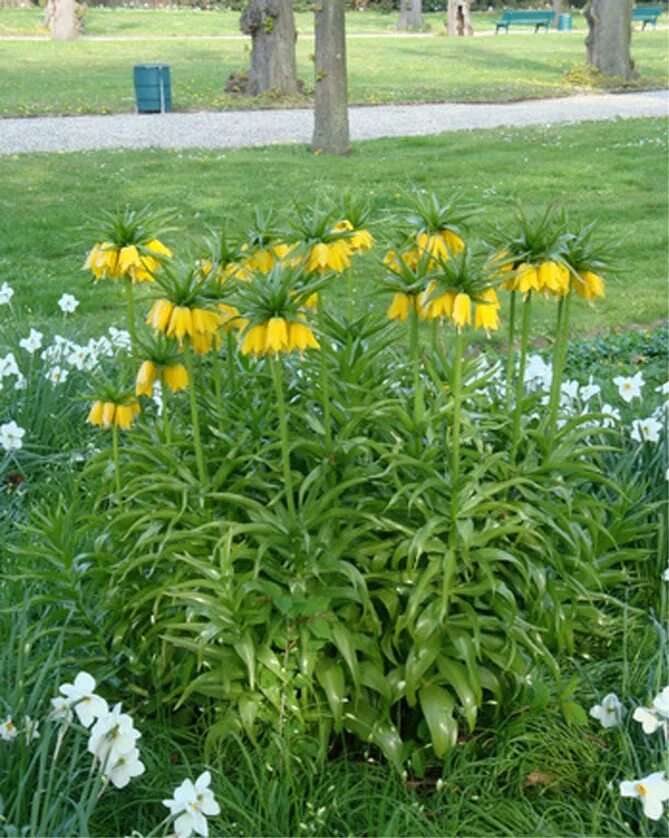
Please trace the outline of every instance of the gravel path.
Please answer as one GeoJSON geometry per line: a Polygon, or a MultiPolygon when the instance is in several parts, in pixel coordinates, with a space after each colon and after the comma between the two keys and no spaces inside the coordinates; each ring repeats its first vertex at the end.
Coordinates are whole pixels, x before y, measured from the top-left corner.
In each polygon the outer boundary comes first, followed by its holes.
{"type": "MultiPolygon", "coordinates": [[[[143,148],[228,148],[311,142],[314,115],[310,109],[288,110],[232,111],[139,115],[133,114],[97,116],[0,119],[0,155],[30,152],[69,152],[98,149],[143,148]]],[[[584,121],[642,117],[666,117],[668,113],[668,90],[626,94],[581,96],[503,104],[434,104],[351,107],[350,112],[350,133],[353,141],[392,137],[428,135],[447,131],[540,124],[571,123],[584,121]]]]}

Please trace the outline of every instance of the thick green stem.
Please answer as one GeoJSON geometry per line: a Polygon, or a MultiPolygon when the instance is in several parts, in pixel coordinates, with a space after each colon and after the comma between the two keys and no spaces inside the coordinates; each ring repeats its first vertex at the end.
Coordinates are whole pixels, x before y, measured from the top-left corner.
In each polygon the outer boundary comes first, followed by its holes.
{"type": "Polygon", "coordinates": [[[326,449],[328,460],[332,461],[333,453],[329,387],[328,356],[327,343],[325,329],[325,318],[322,297],[320,291],[317,296],[318,298],[318,318],[320,335],[321,385],[321,393],[326,449]]]}
{"type": "Polygon", "coordinates": [[[525,384],[525,373],[531,315],[532,292],[528,292],[523,305],[523,311],[520,356],[518,374],[516,383],[515,398],[514,420],[511,450],[511,461],[515,463],[515,456],[520,437],[520,430],[523,407],[523,400],[525,384]]]}
{"type": "Polygon", "coordinates": [[[462,329],[456,327],[456,335],[454,351],[453,375],[452,382],[454,402],[453,415],[453,426],[451,452],[451,533],[450,542],[452,549],[456,549],[457,541],[458,491],[459,475],[459,459],[462,392],[462,363],[464,343],[464,337],[462,329]]]}
{"type": "Polygon", "coordinates": [[[187,339],[184,344],[184,353],[189,380],[189,396],[191,411],[191,416],[193,427],[193,440],[199,479],[203,489],[206,486],[207,478],[201,442],[200,430],[196,394],[196,386],[192,351],[187,339]]]}
{"type": "Polygon", "coordinates": [[[171,445],[171,426],[168,408],[168,388],[163,377],[161,391],[162,409],[164,428],[165,441],[167,445],[171,445]]]}
{"type": "Polygon", "coordinates": [[[295,511],[292,480],[292,474],[291,470],[287,419],[284,395],[283,392],[283,380],[281,364],[277,356],[273,356],[270,361],[276,394],[279,417],[279,421],[282,449],[282,462],[287,506],[290,513],[294,515],[295,511]]]}
{"type": "Polygon", "coordinates": [[[556,329],[556,339],[554,348],[553,359],[551,387],[548,410],[547,438],[551,439],[555,431],[560,401],[560,395],[566,357],[566,351],[568,338],[571,292],[564,298],[560,299],[558,306],[558,317],[556,329]]]}
{"type": "Polygon", "coordinates": [[[115,488],[116,486],[117,499],[120,503],[121,490],[120,471],[120,464],[118,440],[118,427],[115,421],[112,425],[112,449],[114,465],[115,488]]]}
{"type": "Polygon", "coordinates": [[[136,350],[137,346],[137,342],[135,318],[135,314],[132,279],[126,278],[125,282],[127,309],[128,331],[130,335],[132,349],[136,350]]]}
{"type": "Polygon", "coordinates": [[[235,356],[237,351],[235,338],[231,329],[229,329],[226,335],[227,343],[226,351],[228,372],[228,392],[233,394],[236,390],[236,375],[235,356]]]}
{"type": "Polygon", "coordinates": [[[214,389],[216,406],[217,418],[220,423],[223,413],[222,382],[222,377],[221,360],[219,350],[215,342],[212,348],[212,369],[214,381],[214,389]]]}
{"type": "Polygon", "coordinates": [[[508,411],[510,404],[512,381],[513,383],[513,371],[515,356],[515,321],[517,292],[512,291],[510,296],[509,317],[508,347],[507,354],[506,379],[505,402],[508,411]]]}
{"type": "Polygon", "coordinates": [[[348,289],[348,317],[349,323],[352,322],[354,314],[354,292],[353,271],[352,266],[350,263],[347,271],[348,289]]]}
{"type": "Polygon", "coordinates": [[[412,296],[410,310],[410,353],[413,369],[414,413],[414,420],[417,424],[421,421],[423,414],[423,408],[422,385],[420,375],[420,351],[419,328],[419,321],[417,309],[415,304],[416,298],[412,296]]]}

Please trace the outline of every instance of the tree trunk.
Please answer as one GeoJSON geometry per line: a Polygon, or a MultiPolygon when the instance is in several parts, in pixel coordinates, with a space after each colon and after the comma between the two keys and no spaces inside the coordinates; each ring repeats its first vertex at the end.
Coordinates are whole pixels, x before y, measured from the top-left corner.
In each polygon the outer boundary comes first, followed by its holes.
{"type": "Polygon", "coordinates": [[[281,96],[297,94],[298,90],[295,51],[296,34],[292,0],[249,0],[241,16],[240,25],[241,31],[252,36],[251,62],[247,77],[243,85],[243,92],[252,96],[267,92],[271,92],[281,96]]]}
{"type": "Polygon", "coordinates": [[[633,0],[590,0],[584,11],[589,28],[589,32],[585,42],[587,50],[587,62],[607,76],[620,78],[626,81],[631,80],[636,74],[630,52],[631,36],[631,23],[633,0]]]}
{"type": "Polygon", "coordinates": [[[314,131],[311,150],[328,154],[343,155],[349,152],[349,131],[347,97],[346,44],[345,37],[345,0],[319,0],[315,5],[315,92],[314,131]]]}
{"type": "Polygon", "coordinates": [[[552,22],[553,29],[557,29],[559,21],[559,17],[563,10],[563,0],[552,0],[552,8],[554,15],[552,22]]]}
{"type": "Polygon", "coordinates": [[[470,4],[469,0],[448,0],[447,25],[447,34],[450,36],[469,36],[474,34],[470,19],[470,4]]]}
{"type": "Polygon", "coordinates": [[[400,13],[398,22],[396,28],[404,31],[408,30],[415,31],[419,31],[423,29],[422,5],[422,0],[400,0],[400,13]]]}
{"type": "Polygon", "coordinates": [[[45,5],[44,16],[44,25],[51,30],[53,40],[70,40],[76,38],[78,34],[78,29],[76,11],[76,4],[75,0],[48,0],[45,5]]]}

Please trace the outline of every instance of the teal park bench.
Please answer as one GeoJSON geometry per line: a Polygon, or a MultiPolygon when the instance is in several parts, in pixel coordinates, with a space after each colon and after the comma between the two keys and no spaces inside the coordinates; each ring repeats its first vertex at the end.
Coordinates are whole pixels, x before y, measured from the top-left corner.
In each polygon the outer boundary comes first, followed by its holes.
{"type": "Polygon", "coordinates": [[[652,23],[654,30],[656,27],[657,19],[663,11],[663,7],[644,6],[640,6],[633,9],[632,16],[632,21],[643,21],[642,29],[645,29],[647,24],[652,23]]]}
{"type": "Polygon", "coordinates": [[[496,28],[495,32],[497,35],[500,29],[505,29],[508,35],[509,25],[534,25],[536,34],[542,26],[547,32],[554,17],[554,13],[550,11],[519,11],[504,11],[500,20],[494,21],[496,28]]]}

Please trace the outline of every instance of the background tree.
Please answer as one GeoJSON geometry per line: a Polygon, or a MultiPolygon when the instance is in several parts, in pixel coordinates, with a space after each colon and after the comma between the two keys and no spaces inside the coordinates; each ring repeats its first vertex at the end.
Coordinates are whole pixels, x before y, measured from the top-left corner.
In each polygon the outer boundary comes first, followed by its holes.
{"type": "Polygon", "coordinates": [[[314,5],[315,13],[315,91],[313,150],[330,154],[342,155],[348,153],[350,149],[347,94],[346,44],[345,37],[345,0],[320,0],[314,5]]]}
{"type": "Polygon", "coordinates": [[[396,29],[404,31],[409,30],[423,30],[422,4],[422,0],[400,0],[400,11],[396,29]]]}
{"type": "Polygon", "coordinates": [[[558,26],[559,16],[563,11],[565,4],[562,0],[552,0],[552,8],[554,15],[552,25],[556,29],[558,26]]]}
{"type": "Polygon", "coordinates": [[[470,4],[469,0],[448,0],[447,23],[447,34],[450,36],[456,36],[473,35],[473,30],[470,19],[470,4]]]}
{"type": "Polygon", "coordinates": [[[617,77],[627,81],[636,76],[630,51],[631,41],[631,24],[633,0],[591,0],[583,10],[590,30],[586,39],[587,62],[607,76],[617,77]]]}
{"type": "Polygon", "coordinates": [[[83,8],[78,16],[77,11],[77,5],[76,0],[47,0],[44,9],[44,26],[51,30],[52,38],[56,40],[68,40],[76,38],[79,33],[80,21],[83,17],[83,8]]]}
{"type": "Polygon", "coordinates": [[[229,81],[227,89],[236,83],[238,92],[254,95],[270,91],[282,96],[295,95],[298,91],[295,50],[296,34],[292,0],[249,0],[241,15],[240,24],[241,30],[252,37],[251,62],[246,79],[233,78],[232,85],[229,81]]]}

